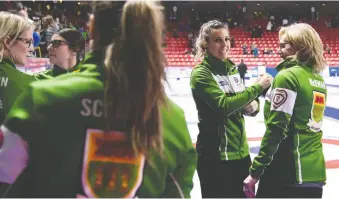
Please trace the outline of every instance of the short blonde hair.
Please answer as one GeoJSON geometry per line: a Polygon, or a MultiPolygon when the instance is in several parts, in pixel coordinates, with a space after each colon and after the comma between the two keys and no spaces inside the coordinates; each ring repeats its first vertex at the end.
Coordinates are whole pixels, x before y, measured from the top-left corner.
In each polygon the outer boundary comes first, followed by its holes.
{"type": "Polygon", "coordinates": [[[323,53],[323,44],[321,39],[319,35],[309,24],[303,23],[299,23],[297,24],[293,24],[289,26],[280,29],[279,34],[279,38],[285,36],[285,41],[295,46],[298,50],[296,54],[291,56],[292,60],[296,60],[300,62],[303,62],[311,66],[315,72],[319,73],[324,70],[327,65],[323,53]]]}
{"type": "Polygon", "coordinates": [[[7,12],[0,11],[0,62],[3,58],[4,54],[4,43],[5,39],[9,38],[11,39],[11,43],[14,42],[21,33],[30,28],[33,28],[31,24],[26,20],[21,17],[21,16],[7,12]]]}

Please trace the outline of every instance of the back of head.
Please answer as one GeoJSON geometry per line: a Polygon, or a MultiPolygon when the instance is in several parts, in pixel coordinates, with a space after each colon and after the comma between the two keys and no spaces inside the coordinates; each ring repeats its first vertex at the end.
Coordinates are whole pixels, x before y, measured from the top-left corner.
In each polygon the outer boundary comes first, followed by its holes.
{"type": "Polygon", "coordinates": [[[120,7],[120,2],[110,1],[94,1],[93,4],[93,11],[94,21],[92,26],[89,27],[93,30],[88,31],[93,34],[92,36],[94,40],[93,48],[96,49],[103,48],[107,46],[112,43],[116,32],[116,28],[118,27],[118,11],[120,7]]]}
{"type": "Polygon", "coordinates": [[[10,38],[13,43],[18,37],[21,33],[30,28],[32,28],[32,24],[31,24],[26,20],[21,17],[21,16],[7,12],[0,12],[0,60],[2,60],[5,48],[4,43],[7,38],[10,38]]]}
{"type": "Polygon", "coordinates": [[[118,119],[128,121],[127,130],[130,136],[131,143],[136,152],[141,152],[145,153],[151,148],[159,148],[161,145],[161,141],[159,108],[165,97],[162,81],[164,78],[165,57],[162,50],[162,33],[164,27],[162,9],[156,2],[148,1],[128,1],[123,8],[121,19],[121,25],[119,33],[119,39],[112,45],[108,49],[105,62],[106,68],[106,79],[105,90],[106,112],[108,128],[112,129],[111,124],[118,119]]]}
{"type": "Polygon", "coordinates": [[[203,24],[200,29],[198,38],[197,38],[195,46],[197,51],[195,58],[197,60],[205,56],[207,52],[208,42],[210,38],[212,33],[212,29],[216,29],[225,28],[228,32],[228,26],[223,23],[217,20],[212,20],[203,24]]]}
{"type": "Polygon", "coordinates": [[[62,37],[67,41],[69,47],[73,52],[77,52],[77,61],[81,61],[79,60],[84,57],[85,47],[85,40],[81,32],[77,30],[69,29],[64,29],[55,34],[57,34],[62,37]]]}
{"type": "Polygon", "coordinates": [[[324,70],[327,64],[323,55],[323,46],[322,41],[319,35],[309,24],[303,23],[293,24],[289,26],[281,28],[278,34],[280,38],[284,36],[286,41],[292,44],[298,49],[296,54],[291,56],[292,59],[308,65],[312,67],[315,72],[319,73],[324,70]]]}
{"type": "Polygon", "coordinates": [[[54,20],[52,16],[48,15],[44,17],[43,17],[42,21],[43,29],[47,29],[48,27],[53,25],[54,24],[54,20]]]}

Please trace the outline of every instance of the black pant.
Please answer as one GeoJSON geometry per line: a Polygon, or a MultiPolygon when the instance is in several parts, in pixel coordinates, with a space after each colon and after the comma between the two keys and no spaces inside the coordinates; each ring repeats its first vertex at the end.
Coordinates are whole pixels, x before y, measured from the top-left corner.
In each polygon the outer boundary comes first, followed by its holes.
{"type": "Polygon", "coordinates": [[[323,190],[322,188],[312,187],[295,187],[291,185],[282,185],[278,183],[274,183],[274,181],[270,182],[259,182],[259,184],[256,196],[258,198],[321,198],[322,196],[323,190]]]}
{"type": "Polygon", "coordinates": [[[240,75],[240,78],[242,79],[244,86],[245,84],[245,76],[240,75]]]}
{"type": "Polygon", "coordinates": [[[245,198],[245,195],[243,191],[243,182],[245,178],[249,175],[249,168],[251,164],[250,156],[248,156],[239,160],[230,160],[226,161],[205,159],[206,158],[198,157],[197,171],[200,181],[202,197],[205,198],[245,198]]]}

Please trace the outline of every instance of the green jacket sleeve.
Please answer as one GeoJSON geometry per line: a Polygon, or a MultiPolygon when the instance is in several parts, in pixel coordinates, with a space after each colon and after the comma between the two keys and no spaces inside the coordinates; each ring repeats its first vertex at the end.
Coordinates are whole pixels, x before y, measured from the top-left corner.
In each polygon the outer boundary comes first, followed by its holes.
{"type": "Polygon", "coordinates": [[[272,93],[270,113],[266,122],[267,129],[262,140],[260,150],[258,156],[254,157],[253,163],[250,169],[250,175],[258,180],[266,167],[270,164],[272,160],[274,155],[278,149],[281,142],[283,140],[287,137],[288,125],[290,121],[291,117],[293,113],[295,101],[297,96],[297,86],[298,84],[296,79],[292,73],[288,71],[283,71],[278,74],[275,79],[272,86],[272,93]]]}
{"type": "Polygon", "coordinates": [[[27,89],[31,82],[35,81],[34,77],[31,76],[26,74],[19,71],[11,71],[12,73],[8,75],[8,84],[7,86],[0,89],[1,90],[0,95],[0,102],[1,106],[0,111],[0,118],[1,123],[2,123],[14,104],[14,103],[21,94],[27,89]]]}
{"type": "MultiPolygon", "coordinates": [[[[177,135],[173,134],[173,138],[178,140],[178,142],[172,142],[172,144],[179,144],[182,146],[173,146],[173,148],[181,148],[181,153],[177,154],[176,161],[178,163],[167,178],[166,181],[166,186],[164,191],[161,197],[164,198],[190,198],[190,193],[193,187],[193,176],[196,169],[196,161],[197,163],[196,151],[191,140],[186,121],[184,116],[184,112],[181,110],[181,114],[176,117],[181,116],[176,119],[176,123],[174,128],[180,129],[177,135]],[[179,136],[182,138],[178,139],[178,137],[179,136]]],[[[168,150],[175,150],[170,148],[169,146],[168,150]]]]}
{"type": "Polygon", "coordinates": [[[25,140],[29,142],[32,140],[28,139],[32,137],[32,133],[34,133],[38,131],[37,126],[37,121],[41,121],[43,119],[42,118],[36,111],[31,86],[16,100],[16,101],[6,118],[4,124],[8,129],[19,134],[25,140]]]}
{"type": "Polygon", "coordinates": [[[233,96],[228,96],[221,90],[216,82],[213,78],[211,72],[205,69],[201,68],[197,68],[192,71],[191,78],[191,86],[192,92],[200,97],[214,110],[218,113],[227,116],[237,111],[253,100],[258,97],[258,96],[263,90],[261,86],[257,83],[250,87],[249,87],[244,91],[233,96]]]}

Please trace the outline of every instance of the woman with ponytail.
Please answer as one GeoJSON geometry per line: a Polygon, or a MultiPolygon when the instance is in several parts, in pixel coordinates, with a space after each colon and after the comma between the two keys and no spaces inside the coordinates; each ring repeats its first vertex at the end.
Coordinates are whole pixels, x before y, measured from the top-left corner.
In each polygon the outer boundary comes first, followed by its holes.
{"type": "Polygon", "coordinates": [[[119,198],[126,197],[153,198],[165,197],[170,198],[182,197],[189,198],[193,185],[192,177],[195,171],[196,155],[187,127],[182,109],[166,98],[162,82],[164,78],[165,57],[162,50],[162,34],[164,27],[162,8],[158,3],[147,1],[129,1],[123,6],[118,35],[119,41],[108,47],[104,64],[100,57],[107,44],[113,41],[113,29],[108,26],[117,10],[117,2],[94,2],[94,14],[91,18],[90,25],[93,52],[86,56],[80,67],[81,73],[72,73],[48,80],[34,82],[20,99],[10,113],[0,131],[5,144],[1,146],[0,159],[6,163],[0,165],[0,178],[1,182],[12,185],[7,191],[6,197],[59,197],[119,198]],[[104,15],[107,23],[101,20],[104,15]]]}

